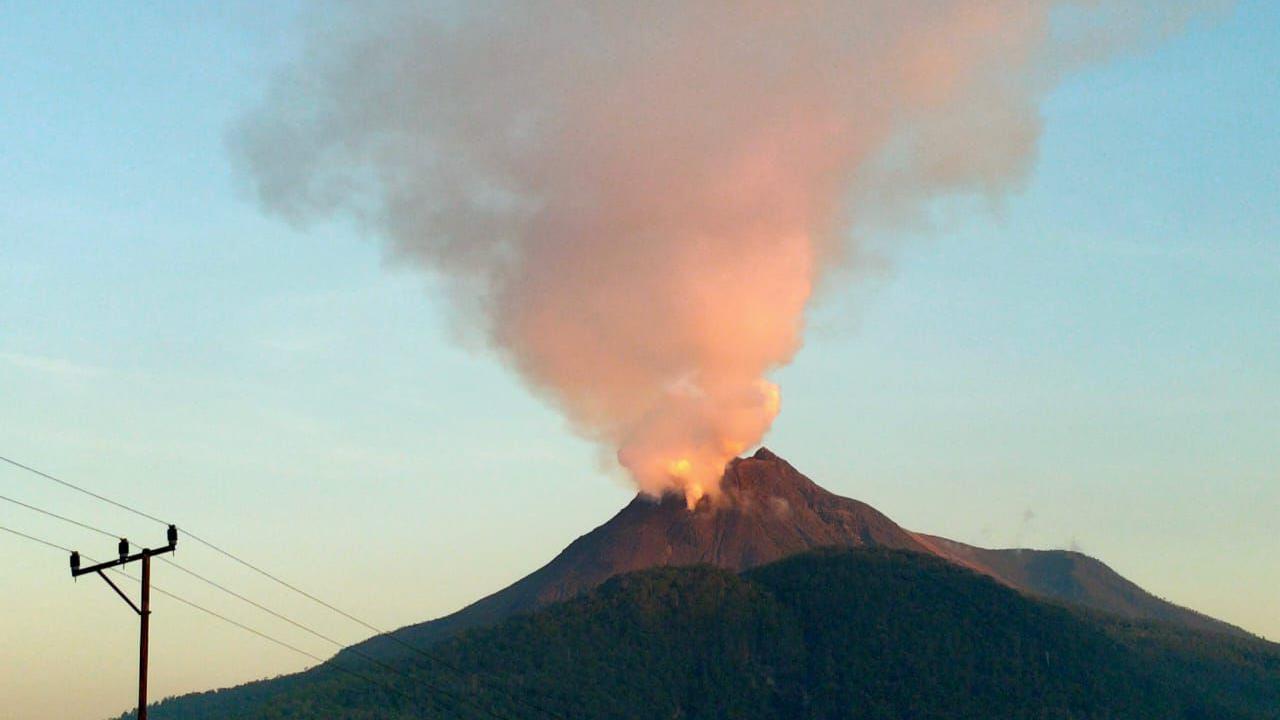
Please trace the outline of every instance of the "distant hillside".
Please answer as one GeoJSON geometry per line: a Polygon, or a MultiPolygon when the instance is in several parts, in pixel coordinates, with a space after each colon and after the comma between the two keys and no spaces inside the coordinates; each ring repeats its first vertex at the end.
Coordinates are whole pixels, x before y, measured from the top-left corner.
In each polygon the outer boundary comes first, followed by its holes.
{"type": "Polygon", "coordinates": [[[436,644],[431,651],[461,673],[412,655],[397,659],[390,669],[344,655],[343,668],[366,679],[325,667],[282,679],[164,701],[152,709],[153,720],[275,720],[531,717],[650,719],[751,718],[997,718],[1280,719],[1280,645],[1157,623],[1136,622],[1041,602],[948,561],[920,553],[881,549],[812,551],[740,574],[707,566],[659,568],[616,577],[565,602],[436,644]]]}
{"type": "Polygon", "coordinates": [[[1120,575],[1100,561],[1078,552],[1061,550],[985,549],[930,535],[916,534],[916,538],[929,547],[935,554],[993,577],[1010,586],[1031,594],[1109,613],[1133,620],[1156,620],[1195,629],[1244,636],[1249,634],[1235,626],[1156,597],[1120,575]]]}

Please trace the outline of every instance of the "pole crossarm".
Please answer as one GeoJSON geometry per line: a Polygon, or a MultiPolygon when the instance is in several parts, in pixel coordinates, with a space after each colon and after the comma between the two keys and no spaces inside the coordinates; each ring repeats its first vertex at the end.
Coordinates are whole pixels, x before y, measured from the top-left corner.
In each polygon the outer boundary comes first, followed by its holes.
{"type": "Polygon", "coordinates": [[[120,566],[140,560],[145,556],[154,556],[173,552],[177,549],[175,543],[156,549],[144,549],[140,552],[110,561],[103,562],[87,567],[72,569],[72,577],[93,573],[100,573],[104,570],[120,566]]]}

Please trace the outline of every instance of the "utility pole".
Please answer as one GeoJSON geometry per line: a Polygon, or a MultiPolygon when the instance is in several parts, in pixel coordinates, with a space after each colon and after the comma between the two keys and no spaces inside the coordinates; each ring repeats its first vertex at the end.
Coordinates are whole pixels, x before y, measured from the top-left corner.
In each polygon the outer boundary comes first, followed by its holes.
{"type": "Polygon", "coordinates": [[[152,556],[175,552],[177,542],[177,527],[170,524],[167,531],[167,545],[157,549],[143,548],[140,552],[130,555],[128,540],[123,538],[118,543],[118,559],[82,568],[79,551],[72,551],[70,560],[72,578],[91,573],[99,575],[140,617],[139,669],[137,720],[147,720],[147,690],[150,599],[150,561],[152,556]],[[128,564],[137,561],[142,561],[140,604],[135,604],[103,571],[107,569],[128,564]]]}

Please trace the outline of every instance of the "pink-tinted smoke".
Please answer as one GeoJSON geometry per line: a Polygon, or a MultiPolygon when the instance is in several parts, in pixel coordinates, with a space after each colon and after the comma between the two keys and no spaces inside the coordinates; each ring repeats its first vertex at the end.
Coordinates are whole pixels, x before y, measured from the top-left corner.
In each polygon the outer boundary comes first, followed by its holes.
{"type": "Polygon", "coordinates": [[[690,502],[713,493],[726,461],[762,439],[780,408],[779,390],[766,376],[794,356],[802,341],[805,309],[827,268],[857,258],[854,224],[871,217],[882,230],[935,196],[951,193],[1002,193],[1026,177],[1039,133],[1038,100],[1061,73],[1144,32],[1162,32],[1174,19],[1172,3],[985,0],[790,2],[640,2],[469,4],[423,12],[398,3],[357,6],[318,26],[306,58],[281,74],[264,105],[239,126],[234,143],[267,207],[300,220],[341,210],[355,215],[388,241],[392,254],[446,278],[462,321],[478,328],[526,381],[557,404],[578,431],[613,449],[643,491],[682,490],[690,502]]]}

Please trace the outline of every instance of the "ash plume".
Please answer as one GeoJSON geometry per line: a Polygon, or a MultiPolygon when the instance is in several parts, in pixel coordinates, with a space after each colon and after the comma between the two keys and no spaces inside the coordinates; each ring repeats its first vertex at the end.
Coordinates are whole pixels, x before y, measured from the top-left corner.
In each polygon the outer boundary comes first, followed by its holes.
{"type": "Polygon", "coordinates": [[[526,382],[557,405],[577,431],[611,449],[645,492],[682,491],[691,504],[716,488],[726,461],[762,439],[780,408],[779,390],[766,376],[792,359],[802,342],[805,309],[829,269],[857,261],[857,227],[890,233],[937,196],[959,193],[998,195],[1018,186],[1030,169],[1040,128],[1037,101],[1066,71],[1176,27],[1197,9],[1192,3],[905,0],[818,2],[702,1],[606,2],[470,3],[429,7],[396,2],[335,7],[315,24],[303,57],[280,73],[264,101],[233,131],[232,146],[266,209],[303,223],[338,213],[353,216],[386,241],[390,256],[434,274],[448,285],[460,322],[477,330],[526,382]]]}

